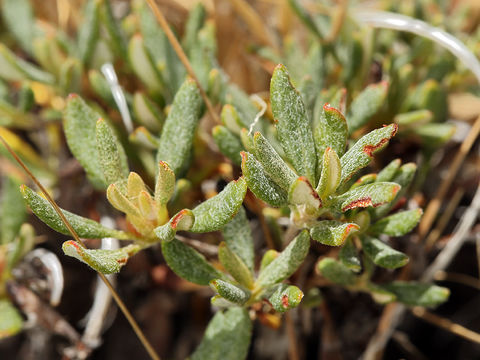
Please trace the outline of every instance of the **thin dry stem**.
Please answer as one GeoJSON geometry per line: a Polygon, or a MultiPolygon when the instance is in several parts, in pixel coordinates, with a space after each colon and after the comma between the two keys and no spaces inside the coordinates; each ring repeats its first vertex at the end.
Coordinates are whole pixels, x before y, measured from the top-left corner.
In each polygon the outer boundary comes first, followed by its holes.
{"type": "MultiPolygon", "coordinates": [[[[52,206],[77,243],[81,246],[85,248],[85,246],[72,226],[68,221],[63,213],[44,187],[17,155],[2,136],[0,136],[0,140],[4,145],[8,151],[38,187],[40,189],[47,200],[52,206]]],[[[117,304],[125,316],[144,347],[152,359],[156,360],[160,360],[160,358],[155,351],[145,336],[130,312],[113,287],[104,274],[97,272],[99,276],[108,288],[117,304]]]]}
{"type": "Polygon", "coordinates": [[[289,346],[288,351],[290,360],[299,360],[299,351],[297,341],[295,328],[292,317],[291,312],[287,312],[286,314],[285,312],[285,322],[287,333],[287,334],[289,341],[289,346]]]}
{"type": "Polygon", "coordinates": [[[466,156],[480,133],[480,116],[476,120],[469,133],[463,142],[453,161],[446,178],[444,179],[435,196],[428,205],[419,227],[419,235],[422,240],[425,237],[429,231],[437,215],[441,205],[453,180],[458,176],[458,172],[466,156]]]}
{"type": "Polygon", "coordinates": [[[172,31],[169,26],[163,14],[159,8],[156,4],[154,0],[145,0],[151,8],[158,22],[165,33],[169,41],[180,60],[185,67],[189,75],[196,83],[199,89],[201,95],[205,103],[210,114],[215,122],[220,123],[220,119],[208,97],[205,91],[201,85],[186,55],[177,39],[172,31]]]}
{"type": "Polygon", "coordinates": [[[455,323],[448,319],[439,316],[426,310],[426,309],[420,307],[416,307],[412,309],[412,314],[422,319],[448,331],[454,334],[476,343],[480,345],[480,334],[473,331],[461,325],[455,323]]]}

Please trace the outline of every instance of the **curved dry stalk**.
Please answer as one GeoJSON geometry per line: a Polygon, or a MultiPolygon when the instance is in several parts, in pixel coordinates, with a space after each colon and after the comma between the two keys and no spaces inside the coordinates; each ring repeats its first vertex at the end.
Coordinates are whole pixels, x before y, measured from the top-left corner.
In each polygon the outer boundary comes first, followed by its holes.
{"type": "MultiPolygon", "coordinates": [[[[85,246],[74,229],[56,203],[44,187],[23,162],[14,151],[2,136],[0,136],[0,140],[19,165],[20,165],[27,174],[38,187],[51,205],[71,234],[74,239],[81,247],[85,248],[85,246]]],[[[152,359],[156,360],[160,360],[160,358],[155,351],[143,333],[139,326],[126,306],[118,294],[104,274],[97,271],[98,275],[105,284],[111,293],[115,301],[125,316],[144,347],[152,359]]]]}

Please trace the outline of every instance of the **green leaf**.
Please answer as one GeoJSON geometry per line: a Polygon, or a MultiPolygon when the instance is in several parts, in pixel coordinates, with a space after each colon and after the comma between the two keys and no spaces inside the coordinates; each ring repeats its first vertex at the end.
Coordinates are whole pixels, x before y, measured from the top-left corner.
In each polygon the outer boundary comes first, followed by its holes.
{"type": "Polygon", "coordinates": [[[0,340],[5,338],[16,334],[21,331],[23,325],[23,321],[22,317],[16,308],[12,304],[11,302],[5,299],[0,299],[0,340]]]}
{"type": "Polygon", "coordinates": [[[213,138],[221,153],[231,160],[235,165],[241,165],[241,158],[240,153],[243,149],[243,146],[239,138],[233,134],[229,129],[223,126],[219,125],[213,128],[212,132],[213,138]]]}
{"type": "Polygon", "coordinates": [[[104,189],[108,185],[105,179],[97,150],[96,137],[96,122],[101,116],[84,102],[79,95],[71,94],[68,98],[64,114],[64,130],[68,146],[72,153],[84,168],[92,184],[98,189],[104,189]]]}
{"type": "Polygon", "coordinates": [[[284,190],[288,191],[293,183],[298,177],[289,167],[262,134],[257,132],[253,136],[256,157],[269,177],[284,190]]]}
{"type": "Polygon", "coordinates": [[[323,35],[314,20],[311,16],[309,12],[300,4],[299,0],[288,0],[288,3],[295,13],[307,28],[308,29],[316,36],[320,39],[322,39],[323,35]]]}
{"type": "Polygon", "coordinates": [[[104,119],[98,119],[96,125],[96,146],[97,148],[99,161],[104,173],[104,177],[107,183],[111,184],[121,180],[124,180],[128,177],[129,173],[127,158],[124,150],[118,139],[111,128],[104,119]]]}
{"type": "Polygon", "coordinates": [[[388,284],[382,285],[383,288],[393,293],[397,296],[397,301],[398,301],[410,306],[414,306],[435,307],[448,300],[450,293],[449,289],[431,284],[415,282],[410,282],[396,281],[388,284]]]}
{"type": "Polygon", "coordinates": [[[88,73],[88,79],[92,89],[96,95],[97,95],[105,101],[112,107],[116,106],[110,87],[107,81],[103,75],[97,70],[91,69],[88,73]]]}
{"type": "Polygon", "coordinates": [[[192,146],[194,134],[201,114],[203,103],[199,90],[195,82],[191,79],[187,79],[183,84],[175,96],[171,108],[164,125],[157,154],[157,161],[163,160],[167,162],[178,178],[188,169],[188,160],[192,151],[192,146]]]}
{"type": "Polygon", "coordinates": [[[307,230],[303,230],[272,262],[261,271],[257,280],[256,285],[265,288],[275,284],[284,280],[293,274],[303,262],[308,253],[310,245],[310,237],[307,230]]]}
{"type": "Polygon", "coordinates": [[[159,132],[163,125],[164,121],[164,115],[162,111],[157,107],[157,105],[144,94],[140,92],[136,92],[133,97],[133,110],[137,121],[146,127],[150,130],[155,132],[159,132]]]}
{"type": "Polygon", "coordinates": [[[321,174],[319,182],[316,191],[322,199],[326,198],[330,195],[335,192],[337,188],[340,183],[341,175],[341,167],[340,160],[336,152],[331,147],[326,147],[323,156],[323,160],[321,174]]]}
{"type": "MultiPolygon", "coordinates": [[[[135,129],[129,136],[129,141],[133,143],[141,146],[149,150],[156,150],[159,145],[159,139],[152,134],[144,126],[140,126],[135,129]]],[[[154,158],[152,154],[152,161],[154,164],[154,158]]]]}
{"type": "Polygon", "coordinates": [[[113,49],[117,56],[125,60],[127,59],[127,47],[125,38],[121,28],[115,18],[113,14],[111,6],[109,1],[101,1],[100,16],[101,16],[102,24],[104,25],[109,38],[108,45],[113,49]]]}
{"type": "Polygon", "coordinates": [[[351,190],[355,189],[364,185],[370,184],[375,182],[377,177],[377,174],[373,173],[369,174],[367,174],[361,177],[353,183],[349,190],[351,190]]]}
{"type": "Polygon", "coordinates": [[[234,307],[228,309],[224,312],[218,311],[210,322],[207,328],[201,343],[191,357],[192,360],[242,360],[247,357],[252,329],[252,323],[249,317],[247,310],[242,308],[234,307]]]}
{"type": "Polygon", "coordinates": [[[63,243],[62,248],[65,254],[65,255],[73,257],[88,265],[93,269],[104,274],[109,274],[118,273],[123,266],[127,263],[128,259],[139,251],[140,247],[137,245],[130,245],[116,250],[94,249],[88,249],[80,245],[75,240],[70,240],[63,243]]]}
{"type": "Polygon", "coordinates": [[[202,285],[208,285],[211,280],[219,279],[219,278],[223,279],[224,277],[221,273],[214,268],[211,264],[207,262],[203,255],[198,252],[177,239],[170,241],[162,241],[161,244],[163,256],[169,267],[179,276],[190,282],[202,285]]]}
{"type": "Polygon", "coordinates": [[[279,254],[276,250],[270,249],[266,251],[262,258],[260,266],[260,271],[261,273],[264,269],[266,267],[274,260],[279,256],[279,254]]]}
{"type": "Polygon", "coordinates": [[[324,155],[326,148],[331,148],[340,156],[344,155],[348,133],[347,123],[345,118],[341,112],[328,104],[325,104],[322,109],[322,113],[315,120],[313,126],[313,132],[317,153],[317,157],[319,158],[324,155]]]}
{"type": "Polygon", "coordinates": [[[397,298],[395,294],[391,292],[386,290],[385,288],[372,283],[368,283],[367,288],[375,302],[379,303],[380,304],[387,304],[392,302],[396,300],[397,298]]]}
{"type": "Polygon", "coordinates": [[[401,159],[396,159],[392,161],[384,168],[377,174],[376,182],[387,182],[392,181],[392,180],[395,175],[395,174],[400,167],[401,163],[401,159]]]}
{"type": "Polygon", "coordinates": [[[325,220],[318,222],[315,226],[310,229],[310,236],[315,240],[325,245],[334,246],[341,246],[349,236],[359,230],[359,225],[352,223],[344,223],[339,221],[331,220],[325,220]]]}
{"type": "Polygon", "coordinates": [[[299,175],[306,176],[310,183],[316,183],[316,167],[317,159],[315,151],[315,145],[310,125],[305,106],[298,91],[292,85],[286,68],[282,65],[278,65],[275,69],[272,78],[270,88],[271,104],[274,117],[277,123],[278,136],[282,146],[288,159],[299,175]]]}
{"type": "Polygon", "coordinates": [[[2,184],[0,202],[0,244],[7,244],[13,241],[17,235],[23,222],[26,220],[26,209],[21,192],[19,191],[20,181],[11,176],[4,176],[2,184]]]}
{"type": "Polygon", "coordinates": [[[351,148],[341,157],[342,173],[341,183],[343,183],[350,179],[356,172],[369,164],[372,159],[374,153],[376,153],[387,145],[389,140],[394,136],[398,128],[396,124],[391,124],[389,125],[372,131],[364,136],[355,143],[355,145],[351,148]]]}
{"type": "Polygon", "coordinates": [[[18,234],[13,241],[9,247],[8,254],[8,270],[12,269],[18,262],[25,255],[32,250],[35,245],[35,231],[32,225],[28,223],[24,223],[20,228],[18,234]]]}
{"type": "Polygon", "coordinates": [[[269,178],[262,166],[255,158],[253,155],[247,152],[241,152],[242,160],[242,171],[248,185],[248,188],[254,193],[256,197],[264,201],[271,206],[279,207],[288,204],[288,196],[287,192],[269,178]]]}
{"type": "Polygon", "coordinates": [[[215,231],[219,230],[233,218],[239,210],[245,196],[247,189],[247,185],[244,178],[240,177],[238,180],[230,182],[220,193],[197,206],[192,210],[195,217],[195,221],[190,231],[199,233],[215,231]]]}
{"type": "Polygon", "coordinates": [[[298,287],[291,285],[284,284],[280,284],[277,288],[273,293],[268,299],[268,300],[276,311],[282,313],[290,309],[297,307],[300,303],[304,295],[302,291],[298,287]]]}
{"type": "Polygon", "coordinates": [[[29,80],[41,82],[47,84],[52,84],[56,81],[52,74],[43,71],[18,57],[3,44],[0,43],[0,77],[8,81],[16,81],[29,80]]]}
{"type": "MultiPolygon", "coordinates": [[[[56,231],[66,235],[71,235],[70,232],[49,202],[42,197],[38,195],[32,190],[23,184],[20,189],[24,198],[28,205],[38,218],[50,227],[56,231]]],[[[104,227],[104,226],[97,222],[77,215],[64,210],[61,210],[80,238],[97,238],[112,237],[120,239],[127,239],[128,235],[124,232],[104,227]]]]}
{"type": "Polygon", "coordinates": [[[422,209],[414,209],[412,210],[399,212],[382,219],[369,228],[369,232],[374,235],[385,234],[391,236],[402,236],[410,232],[417,225],[420,220],[423,213],[422,209]]]}
{"type": "Polygon", "coordinates": [[[32,40],[34,36],[34,17],[32,8],[29,0],[3,0],[1,10],[3,22],[7,27],[10,33],[12,33],[18,41],[24,50],[31,54],[32,52],[32,40]]]}
{"type": "Polygon", "coordinates": [[[221,120],[223,124],[229,130],[233,133],[239,136],[243,126],[243,125],[236,110],[233,106],[229,104],[225,104],[222,109],[221,114],[221,120]]]}
{"type": "Polygon", "coordinates": [[[234,285],[220,279],[217,279],[210,281],[209,286],[215,291],[222,297],[231,302],[237,304],[242,305],[249,299],[250,293],[234,285]]]}
{"type": "Polygon", "coordinates": [[[185,32],[182,40],[183,46],[187,54],[189,53],[192,48],[193,48],[197,38],[198,31],[203,27],[206,16],[206,11],[204,5],[199,2],[190,10],[187,21],[185,25],[185,32]]]}
{"type": "Polygon", "coordinates": [[[235,109],[241,122],[241,127],[248,128],[255,118],[258,111],[256,107],[252,102],[249,97],[244,91],[234,84],[230,83],[227,88],[226,93],[226,103],[232,105],[235,109]]]}
{"type": "Polygon", "coordinates": [[[359,255],[352,238],[348,238],[345,243],[341,249],[339,253],[339,259],[343,265],[354,271],[359,271],[361,268],[361,261],[359,255]]]}
{"type": "Polygon", "coordinates": [[[169,241],[173,240],[178,230],[179,231],[186,231],[190,230],[195,220],[192,211],[188,209],[183,209],[171,218],[169,222],[163,225],[157,227],[154,231],[156,236],[162,241],[169,241]]]}
{"type": "Polygon", "coordinates": [[[161,94],[164,92],[164,81],[160,73],[157,69],[152,58],[145,47],[143,37],[139,34],[135,34],[130,40],[128,48],[128,55],[132,68],[135,73],[147,87],[151,91],[154,93],[161,94]]]}
{"type": "Polygon", "coordinates": [[[432,121],[433,117],[433,113],[431,111],[423,109],[424,110],[418,110],[405,113],[398,114],[394,117],[393,121],[398,124],[400,129],[403,130],[407,129],[414,128],[420,125],[423,125],[432,121]]]}
{"type": "Polygon", "coordinates": [[[247,288],[252,289],[254,284],[252,273],[243,260],[230,249],[228,247],[226,243],[222,241],[218,248],[218,253],[219,259],[224,268],[231,274],[234,279],[238,281],[238,283],[247,288]]]}
{"type": "Polygon", "coordinates": [[[238,212],[232,220],[226,224],[222,230],[223,237],[229,249],[241,258],[251,272],[253,273],[254,267],[254,245],[250,225],[246,215],[245,209],[241,206],[238,212]]]}
{"type": "MultiPolygon", "coordinates": [[[[106,194],[108,200],[112,206],[118,210],[135,217],[142,217],[138,208],[131,200],[126,194],[125,191],[125,185],[123,181],[118,183],[114,183],[109,185],[107,189],[106,194]]],[[[135,196],[139,196],[138,192],[135,196]]]]}
{"type": "Polygon", "coordinates": [[[78,59],[71,58],[67,58],[59,67],[59,84],[60,88],[67,92],[75,92],[81,90],[82,72],[82,65],[78,59]]]}
{"type": "Polygon", "coordinates": [[[430,124],[425,124],[414,128],[413,131],[414,134],[421,138],[422,142],[425,146],[433,147],[437,147],[449,141],[454,134],[456,130],[455,125],[447,123],[432,123],[430,124]]]}
{"type": "Polygon", "coordinates": [[[367,124],[371,117],[377,113],[384,103],[388,92],[388,82],[381,82],[377,84],[372,84],[368,86],[355,98],[350,106],[347,117],[348,129],[350,133],[352,133],[363,126],[367,124]]]}
{"type": "Polygon", "coordinates": [[[79,30],[78,37],[78,44],[79,56],[83,64],[87,64],[91,59],[95,49],[96,44],[98,40],[99,34],[99,26],[100,8],[101,0],[89,0],[86,4],[84,8],[84,20],[79,30]]]}
{"type": "Polygon", "coordinates": [[[175,175],[166,162],[160,161],[158,167],[158,171],[155,188],[155,193],[154,197],[156,202],[161,205],[165,205],[170,200],[174,193],[175,187],[175,175]]]}
{"type": "Polygon", "coordinates": [[[324,258],[317,264],[317,268],[320,273],[328,280],[333,283],[344,286],[352,286],[356,283],[357,279],[356,275],[347,267],[341,263],[331,258],[324,258]]]}
{"type": "Polygon", "coordinates": [[[322,202],[318,195],[309,182],[306,178],[302,176],[296,179],[292,184],[289,190],[288,197],[289,203],[294,205],[305,206],[304,212],[311,214],[315,214],[322,206],[322,202]]]}
{"type": "Polygon", "coordinates": [[[377,239],[369,237],[362,237],[362,247],[365,254],[377,265],[386,268],[390,269],[394,269],[402,267],[408,263],[409,259],[407,255],[392,248],[383,242],[377,239]]]}
{"type": "Polygon", "coordinates": [[[401,187],[398,184],[389,182],[382,182],[378,183],[374,183],[361,186],[347,192],[333,199],[333,207],[343,212],[351,209],[369,207],[375,207],[393,200],[401,187]]]}

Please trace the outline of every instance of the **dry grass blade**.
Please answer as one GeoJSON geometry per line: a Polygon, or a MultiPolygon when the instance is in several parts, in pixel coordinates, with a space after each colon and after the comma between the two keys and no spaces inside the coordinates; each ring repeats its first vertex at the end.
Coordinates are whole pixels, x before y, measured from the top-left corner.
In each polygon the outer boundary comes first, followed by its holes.
{"type": "MultiPolygon", "coordinates": [[[[38,187],[59,216],[71,234],[74,239],[80,246],[85,247],[83,243],[56,203],[49,194],[45,188],[17,155],[9,145],[4,138],[0,136],[0,140],[4,145],[8,151],[27,174],[38,187]]],[[[156,360],[160,360],[160,358],[146,338],[130,312],[118,294],[104,274],[98,273],[99,276],[108,288],[118,306],[127,319],[136,334],[142,343],[144,347],[152,359],[156,360]]]]}
{"type": "Polygon", "coordinates": [[[475,343],[480,344],[480,334],[473,331],[461,325],[455,323],[448,319],[439,316],[430,312],[423,308],[419,307],[412,308],[412,313],[416,316],[422,319],[448,331],[454,334],[462,337],[475,343]]]}
{"type": "Polygon", "coordinates": [[[180,60],[185,67],[190,77],[194,79],[200,91],[202,97],[205,103],[210,114],[216,123],[220,123],[220,119],[208,97],[205,91],[201,85],[186,55],[177,39],[172,31],[169,26],[163,14],[157,5],[154,0],[146,0],[146,1],[152,10],[158,22],[162,28],[166,35],[169,41],[180,60]]]}
{"type": "Polygon", "coordinates": [[[447,176],[443,181],[438,190],[434,198],[429,202],[419,226],[419,235],[421,239],[424,239],[431,227],[436,217],[449,188],[456,176],[458,176],[458,172],[464,160],[480,133],[480,116],[476,120],[469,133],[463,142],[450,167],[447,176]]]}

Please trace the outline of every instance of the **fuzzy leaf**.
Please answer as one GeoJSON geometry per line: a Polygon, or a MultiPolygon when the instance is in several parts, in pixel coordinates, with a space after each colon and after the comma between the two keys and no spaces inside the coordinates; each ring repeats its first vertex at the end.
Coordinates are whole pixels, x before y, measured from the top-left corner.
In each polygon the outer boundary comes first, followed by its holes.
{"type": "Polygon", "coordinates": [[[163,93],[164,89],[164,81],[156,67],[152,58],[148,52],[145,46],[143,37],[139,34],[135,34],[130,40],[128,48],[128,55],[132,68],[135,73],[147,87],[151,91],[155,93],[163,93]]]}
{"type": "Polygon", "coordinates": [[[341,158],[342,172],[341,183],[343,183],[351,178],[356,172],[369,164],[372,159],[373,155],[387,145],[389,140],[394,136],[398,128],[396,124],[393,124],[377,129],[367,134],[357,141],[354,146],[347,151],[341,158]]]}
{"type": "Polygon", "coordinates": [[[84,168],[90,180],[95,187],[99,189],[104,189],[108,185],[105,179],[100,161],[96,143],[96,122],[101,116],[92,109],[84,102],[80,96],[73,94],[68,97],[66,108],[64,112],[64,129],[68,145],[72,153],[84,168]]]}
{"type": "Polygon", "coordinates": [[[256,197],[264,201],[271,206],[279,207],[288,204],[288,196],[287,192],[269,178],[262,166],[255,158],[253,155],[247,152],[241,152],[242,160],[242,171],[248,185],[248,188],[254,193],[256,197]]]}
{"type": "Polygon", "coordinates": [[[210,322],[207,328],[204,336],[199,346],[191,356],[191,360],[241,360],[247,357],[252,329],[252,323],[249,317],[247,310],[239,307],[232,307],[223,312],[217,312],[210,322]]]}
{"type": "Polygon", "coordinates": [[[98,40],[99,34],[99,27],[100,7],[101,1],[97,0],[90,0],[85,4],[84,11],[84,20],[79,30],[78,37],[78,44],[79,56],[81,60],[86,65],[90,60],[94,52],[96,44],[98,40]]]}
{"type": "Polygon", "coordinates": [[[184,36],[182,40],[183,45],[187,53],[191,50],[197,38],[198,31],[203,27],[206,15],[206,11],[204,5],[199,2],[190,10],[187,21],[185,25],[185,31],[184,36]]]}
{"type": "Polygon", "coordinates": [[[231,160],[235,165],[241,165],[241,158],[240,153],[243,149],[243,146],[239,138],[233,134],[229,129],[223,126],[219,125],[213,128],[212,132],[213,138],[221,153],[231,160]]]}
{"type": "Polygon", "coordinates": [[[324,199],[336,191],[337,188],[340,183],[341,175],[341,167],[340,160],[336,152],[331,147],[327,147],[323,155],[323,160],[321,174],[319,182],[316,191],[322,199],[324,199]]]}
{"type": "Polygon", "coordinates": [[[247,190],[247,185],[244,178],[240,177],[238,180],[230,182],[220,193],[197,206],[192,210],[195,217],[195,221],[190,231],[198,233],[215,231],[219,230],[235,216],[241,206],[247,190]]]}
{"type": "Polygon", "coordinates": [[[392,181],[392,180],[395,175],[395,174],[400,167],[401,163],[401,159],[396,159],[392,161],[384,168],[377,174],[376,182],[387,182],[392,181]]]}
{"type": "Polygon", "coordinates": [[[104,177],[107,183],[111,184],[127,178],[129,174],[129,171],[127,159],[124,149],[108,124],[102,119],[98,119],[96,125],[96,142],[99,161],[103,171],[104,177]]]}
{"type": "Polygon", "coordinates": [[[363,237],[362,240],[362,247],[364,252],[373,262],[379,266],[390,269],[395,269],[403,266],[407,264],[409,260],[408,256],[403,253],[396,250],[392,248],[383,242],[377,239],[369,237],[363,237]]]}
{"type": "MultiPolygon", "coordinates": [[[[26,186],[24,184],[20,189],[24,198],[28,205],[38,218],[50,227],[56,231],[66,235],[71,235],[68,229],[49,202],[45,199],[26,186]]],[[[77,233],[79,237],[86,238],[95,238],[114,237],[120,239],[127,239],[128,235],[124,232],[104,227],[104,226],[99,223],[89,219],[76,215],[65,210],[61,210],[70,224],[77,233]]]]}
{"type": "Polygon", "coordinates": [[[1,10],[3,22],[8,28],[9,32],[13,34],[20,44],[22,48],[31,54],[32,52],[32,40],[34,36],[34,17],[32,8],[29,0],[3,0],[1,10]]]}
{"type": "Polygon", "coordinates": [[[110,1],[101,1],[100,16],[103,24],[109,37],[109,46],[113,49],[117,56],[125,60],[127,59],[127,47],[125,38],[121,28],[115,18],[112,9],[110,1]]]}
{"type": "MultiPolygon", "coordinates": [[[[113,207],[122,212],[131,216],[137,217],[141,217],[140,211],[136,205],[129,198],[122,189],[122,184],[115,183],[110,185],[107,189],[106,194],[108,200],[113,207]]],[[[137,192],[136,196],[140,195],[137,192]]]]}
{"type": "Polygon", "coordinates": [[[35,231],[32,225],[28,223],[23,223],[18,233],[13,242],[10,243],[8,254],[8,269],[10,270],[17,264],[20,259],[33,249],[35,245],[35,231]]]}
{"type": "Polygon", "coordinates": [[[291,285],[284,284],[280,284],[274,292],[268,299],[271,304],[275,310],[281,313],[293,308],[297,307],[300,303],[304,295],[302,291],[298,287],[291,285]]]}
{"type": "Polygon", "coordinates": [[[10,81],[16,81],[29,80],[41,82],[47,84],[53,84],[55,80],[54,76],[23,60],[22,58],[18,57],[3,44],[0,43],[0,78],[10,81]]]}
{"type": "Polygon", "coordinates": [[[258,111],[256,107],[252,102],[249,97],[244,91],[234,84],[230,83],[226,90],[226,103],[232,105],[236,112],[241,123],[241,127],[248,128],[255,118],[258,111]]]}
{"type": "Polygon", "coordinates": [[[344,245],[341,249],[339,253],[339,259],[343,265],[354,271],[359,271],[361,268],[361,263],[359,255],[352,238],[346,240],[344,245]]]}
{"type": "Polygon", "coordinates": [[[292,85],[286,68],[282,65],[278,65],[275,69],[272,78],[270,88],[271,104],[274,117],[277,122],[277,129],[279,139],[287,157],[299,175],[306,176],[310,183],[316,183],[316,169],[317,157],[315,151],[315,145],[310,125],[305,106],[298,91],[292,85]]]}
{"type": "Polygon", "coordinates": [[[173,195],[175,188],[175,175],[166,162],[160,161],[158,167],[158,171],[155,189],[155,200],[158,204],[163,205],[167,204],[167,203],[173,195]]]}
{"type": "Polygon", "coordinates": [[[367,174],[361,177],[353,183],[349,190],[351,190],[355,189],[364,185],[370,184],[376,181],[377,175],[378,174],[372,173],[371,174],[367,174]]]}
{"type": "Polygon", "coordinates": [[[231,250],[230,250],[226,244],[227,243],[221,242],[218,248],[218,256],[220,261],[223,266],[232,276],[240,284],[245,287],[249,289],[253,289],[253,278],[252,273],[242,259],[231,250]]]}
{"type": "Polygon", "coordinates": [[[229,249],[241,258],[251,272],[253,273],[254,267],[254,245],[250,226],[245,210],[242,205],[232,221],[228,222],[222,230],[222,234],[229,249]]]}
{"type": "Polygon", "coordinates": [[[312,187],[308,180],[303,176],[296,179],[296,181],[292,184],[288,195],[290,204],[301,205],[305,205],[307,209],[307,212],[311,211],[312,212],[317,211],[323,205],[318,195],[312,187]]]}
{"type": "Polygon", "coordinates": [[[195,82],[191,79],[187,79],[178,91],[173,101],[171,108],[164,125],[157,154],[157,161],[163,161],[167,162],[178,178],[187,170],[189,157],[191,153],[194,134],[201,115],[202,107],[203,102],[195,82]]]}
{"type": "Polygon", "coordinates": [[[352,223],[344,223],[339,221],[331,220],[325,220],[321,221],[316,225],[310,229],[310,236],[315,240],[325,245],[334,246],[341,246],[349,236],[359,230],[359,225],[352,223]]]}
{"type": "Polygon", "coordinates": [[[260,132],[256,132],[253,139],[254,143],[256,157],[269,177],[284,190],[288,191],[293,182],[297,179],[297,175],[293,172],[278,154],[272,146],[260,132]]]}
{"type": "Polygon", "coordinates": [[[350,133],[352,133],[369,122],[371,117],[377,113],[385,101],[388,90],[388,82],[381,82],[377,84],[372,84],[368,86],[355,98],[350,106],[347,117],[348,129],[350,133]]]}
{"type": "Polygon", "coordinates": [[[231,302],[239,305],[243,305],[250,297],[250,293],[234,285],[220,279],[217,279],[210,281],[209,286],[215,291],[222,297],[231,302]]]}
{"type": "Polygon", "coordinates": [[[171,269],[179,276],[188,281],[201,285],[208,285],[211,280],[224,278],[222,274],[214,268],[211,264],[207,262],[203,255],[175,238],[174,240],[161,242],[162,252],[166,262],[171,269]]]}
{"type": "Polygon", "coordinates": [[[348,268],[341,263],[331,258],[324,258],[317,264],[317,268],[320,273],[328,280],[333,283],[338,284],[344,286],[353,286],[356,282],[356,277],[354,273],[348,268]]]}
{"type": "Polygon", "coordinates": [[[67,255],[75,258],[86,264],[96,271],[97,271],[103,274],[111,274],[118,273],[122,267],[126,264],[129,258],[137,253],[140,248],[138,245],[129,245],[116,250],[92,249],[87,249],[80,245],[74,240],[64,241],[62,248],[63,252],[67,255]]]}
{"type": "Polygon", "coordinates": [[[140,126],[135,129],[129,136],[129,141],[133,143],[141,146],[149,150],[156,150],[159,145],[159,139],[147,130],[144,126],[140,126]]]}
{"type": "Polygon", "coordinates": [[[400,189],[399,185],[395,183],[385,182],[375,183],[361,186],[349,191],[333,200],[333,206],[343,212],[351,209],[367,207],[375,207],[393,200],[400,189]]]}
{"type": "Polygon", "coordinates": [[[382,219],[369,228],[369,230],[373,235],[384,234],[391,236],[402,236],[408,233],[417,225],[420,220],[423,213],[422,209],[414,209],[412,210],[399,212],[382,219]]]}
{"type": "Polygon", "coordinates": [[[310,245],[310,237],[307,230],[303,230],[271,263],[262,270],[257,280],[256,285],[265,288],[284,280],[293,274],[303,262],[308,252],[310,245]]]}
{"type": "Polygon", "coordinates": [[[12,242],[17,235],[23,222],[26,220],[26,210],[25,205],[22,199],[22,193],[19,191],[20,181],[15,178],[10,176],[3,177],[1,192],[0,203],[0,244],[6,244],[12,242]]]}
{"type": "Polygon", "coordinates": [[[178,230],[179,231],[186,231],[190,230],[195,220],[194,216],[191,210],[187,209],[183,209],[171,218],[169,222],[163,225],[157,227],[154,231],[156,236],[162,241],[169,241],[173,240],[178,230]]]}
{"type": "Polygon", "coordinates": [[[17,334],[22,329],[23,325],[23,321],[22,317],[16,308],[12,304],[11,302],[5,299],[0,299],[0,340],[13,335],[17,334]]]}
{"type": "Polygon", "coordinates": [[[431,284],[415,282],[408,282],[396,281],[382,286],[385,289],[393,293],[397,296],[397,301],[398,301],[410,306],[414,306],[435,307],[448,300],[450,293],[449,289],[431,284]]]}
{"type": "Polygon", "coordinates": [[[319,158],[324,155],[326,148],[331,148],[340,156],[344,155],[348,133],[347,123],[345,118],[341,112],[328,104],[323,105],[322,113],[315,120],[313,127],[313,131],[317,153],[317,157],[319,158]]]}

